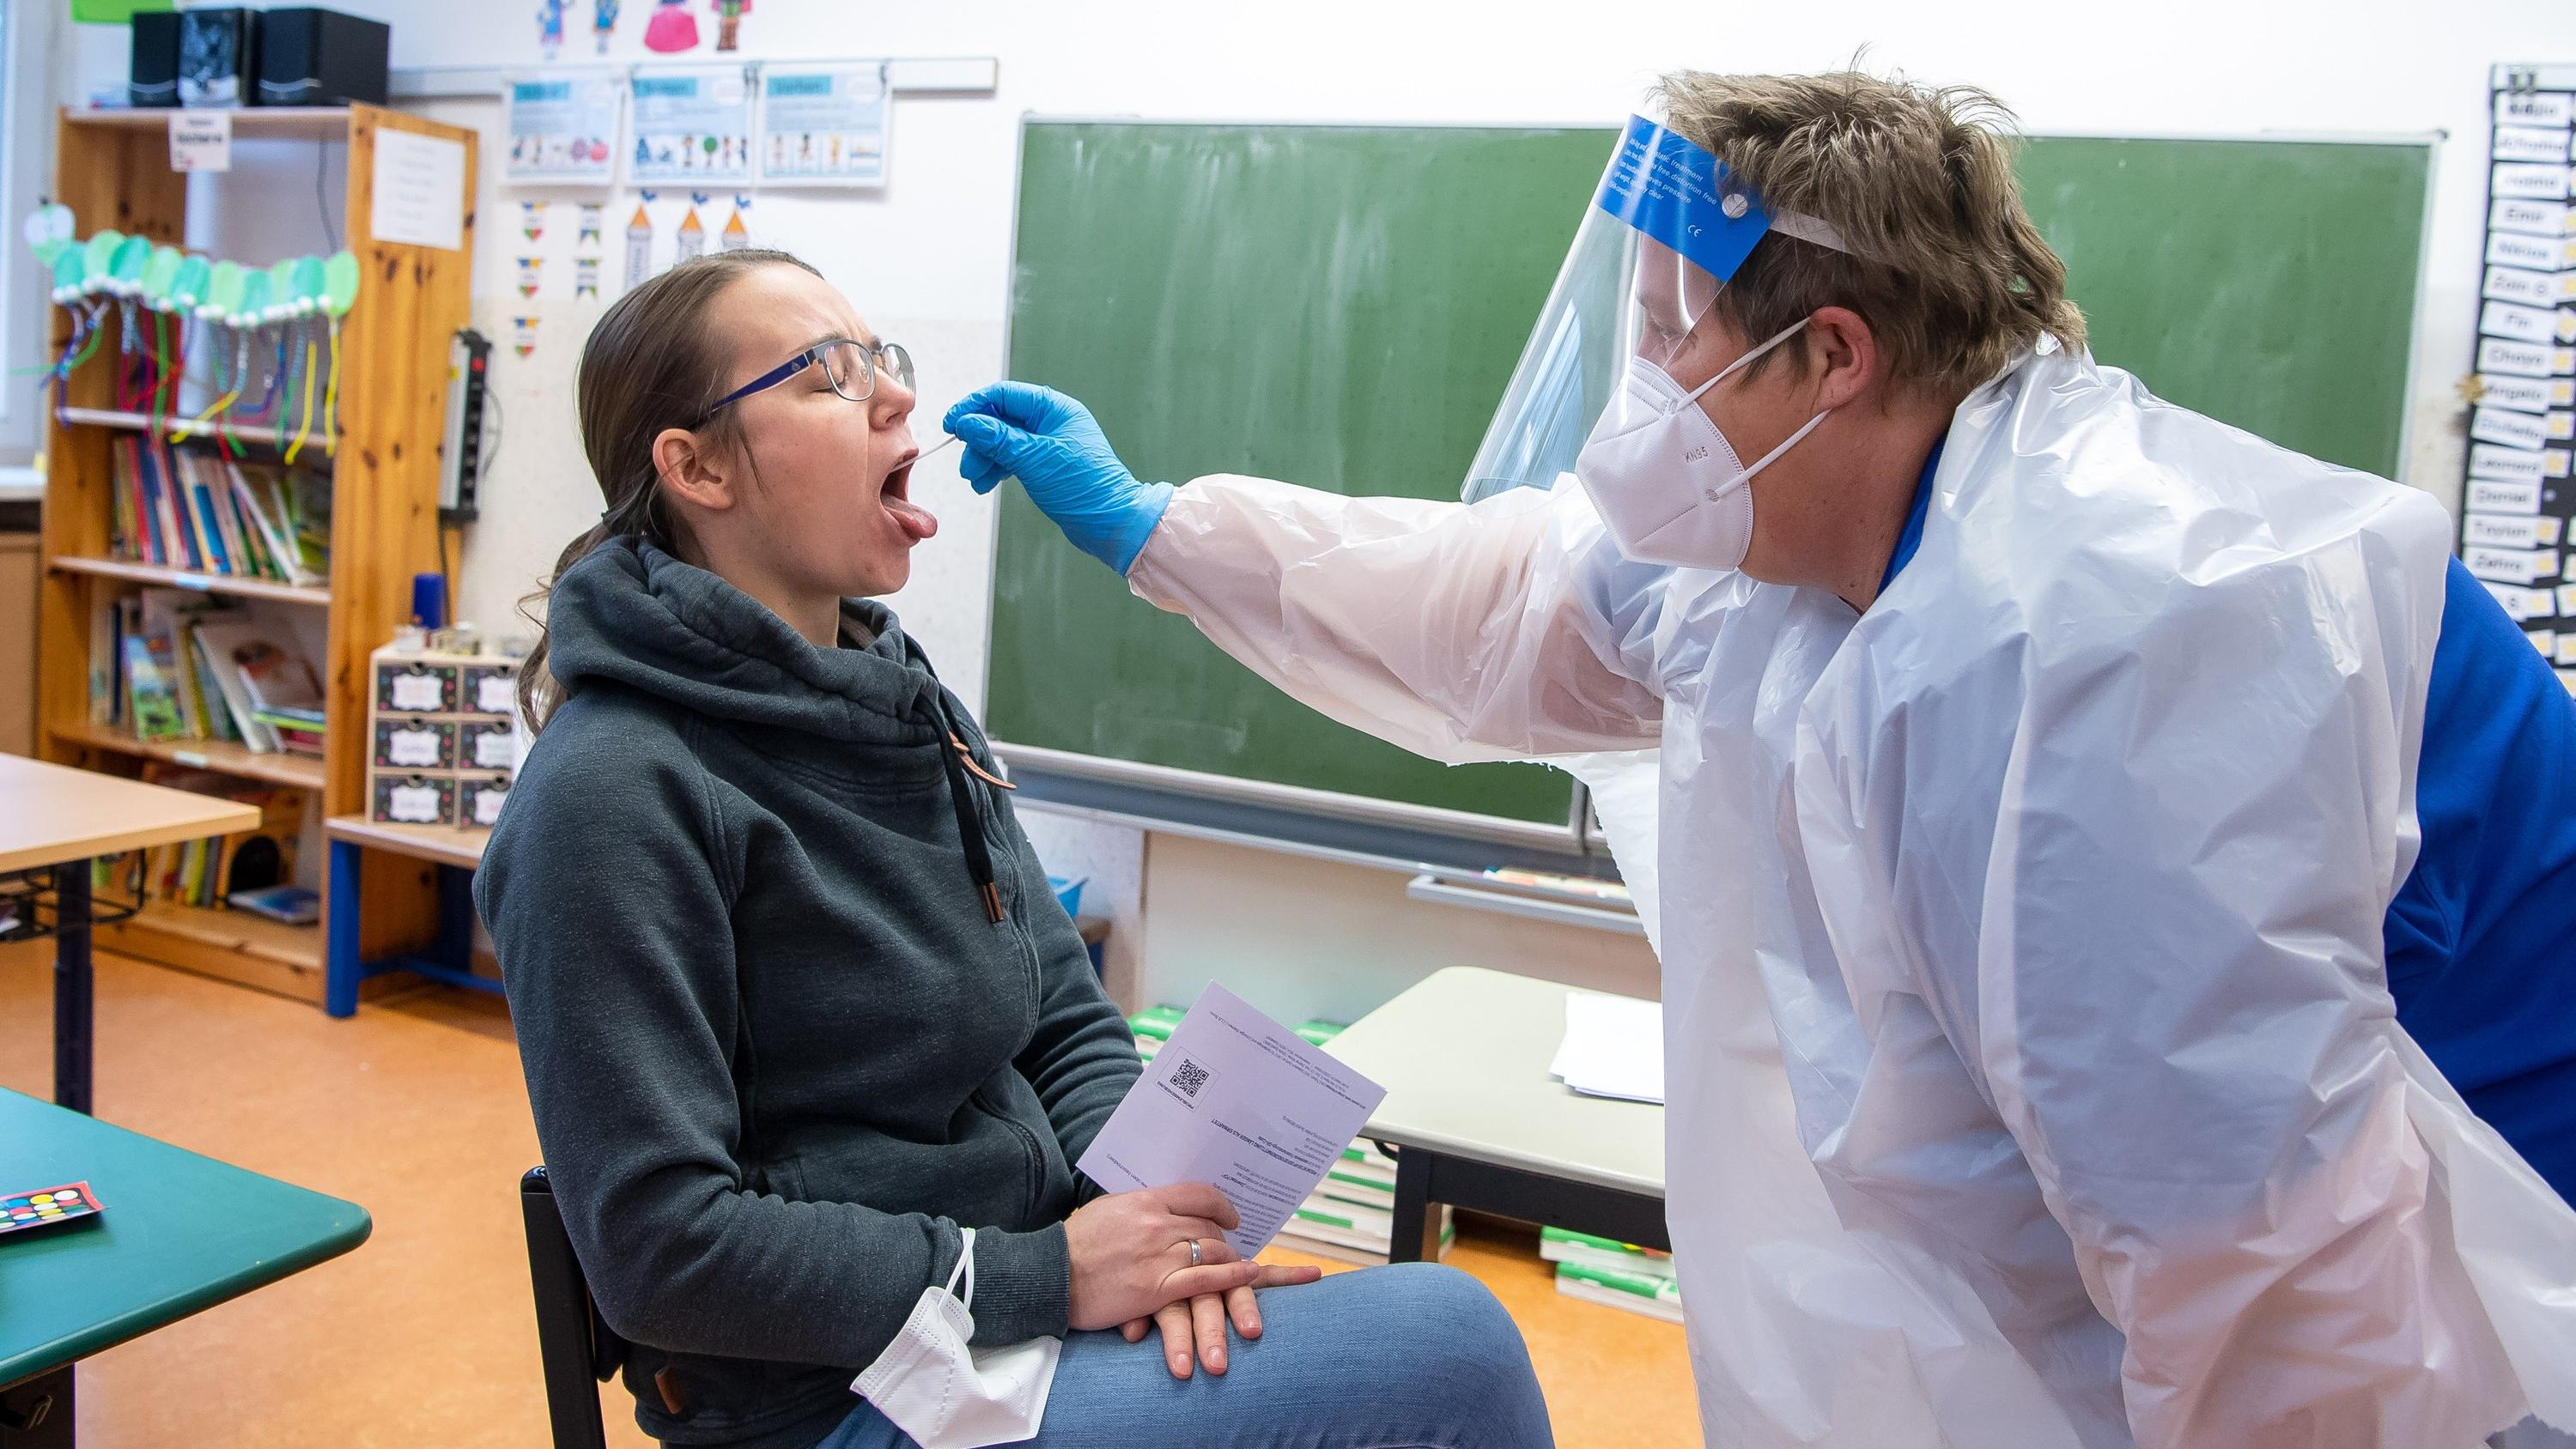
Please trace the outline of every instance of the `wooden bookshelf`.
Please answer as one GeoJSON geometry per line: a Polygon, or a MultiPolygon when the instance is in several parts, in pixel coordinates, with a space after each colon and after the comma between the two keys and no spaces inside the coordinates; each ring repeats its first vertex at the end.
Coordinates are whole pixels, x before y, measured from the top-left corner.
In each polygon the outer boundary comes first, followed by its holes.
{"type": "MultiPolygon", "coordinates": [[[[57,421],[73,426],[91,426],[126,432],[145,433],[171,440],[226,438],[236,442],[273,448],[286,445],[296,436],[293,429],[256,425],[241,425],[213,421],[200,425],[188,416],[151,414],[106,408],[66,407],[59,410],[57,421]]],[[[325,436],[318,430],[307,438],[306,446],[329,454],[325,436]]]]}
{"type": "MultiPolygon", "coordinates": [[[[442,568],[436,506],[450,339],[468,320],[477,158],[475,132],[379,108],[253,109],[234,113],[236,137],[314,142],[321,162],[346,166],[344,234],[364,277],[354,309],[343,322],[337,450],[310,439],[301,462],[334,475],[328,586],[300,587],[129,562],[112,557],[113,446],[118,434],[156,431],[274,446],[293,436],[271,427],[209,427],[117,409],[112,345],[72,373],[49,423],[38,646],[38,724],[46,759],[130,776],[157,759],[314,791],[323,817],[364,812],[369,655],[408,620],[411,575],[442,568]],[[203,741],[143,741],[90,720],[92,611],[108,598],[154,585],[322,610],[328,645],[314,666],[324,682],[328,757],[320,761],[203,741]],[[372,235],[376,138],[389,130],[431,136],[463,145],[462,247],[448,250],[384,241],[372,235]]],[[[109,228],[158,243],[185,244],[189,181],[169,168],[168,113],[70,110],[59,114],[55,198],[73,210],[81,237],[109,228]]],[[[104,947],[320,1003],[324,927],[293,927],[236,912],[154,904],[138,920],[101,936],[104,947]]],[[[370,959],[423,948],[436,936],[439,909],[433,870],[388,852],[366,852],[361,948],[370,959]]],[[[71,340],[71,313],[54,310],[53,347],[71,340]]]]}
{"type": "Polygon", "coordinates": [[[268,580],[199,572],[108,558],[61,556],[49,561],[52,569],[131,581],[138,584],[171,587],[226,596],[268,600],[328,608],[331,599],[328,587],[287,585],[268,580]]]}
{"type": "Polygon", "coordinates": [[[323,761],[282,751],[258,753],[238,744],[202,739],[165,739],[145,741],[120,728],[92,723],[52,728],[51,733],[57,741],[75,747],[101,750],[138,759],[152,759],[226,774],[244,779],[321,791],[326,785],[323,761]]]}
{"type": "MultiPolygon", "coordinates": [[[[238,139],[298,139],[320,141],[350,141],[354,111],[368,108],[318,107],[254,107],[231,110],[233,135],[238,139]]],[[[68,108],[63,113],[64,122],[94,133],[139,134],[166,143],[172,108],[119,109],[68,108]]]]}

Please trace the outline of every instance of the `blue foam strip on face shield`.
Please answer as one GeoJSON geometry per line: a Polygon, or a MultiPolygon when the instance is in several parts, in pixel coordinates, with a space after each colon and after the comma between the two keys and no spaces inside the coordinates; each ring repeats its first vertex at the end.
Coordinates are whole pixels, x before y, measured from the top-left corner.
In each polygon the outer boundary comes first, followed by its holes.
{"type": "Polygon", "coordinates": [[[1619,142],[1596,203],[1603,210],[1704,269],[1719,281],[1727,281],[1770,227],[1769,217],[1750,189],[1733,179],[1724,163],[1689,140],[1642,116],[1632,116],[1619,142]]]}

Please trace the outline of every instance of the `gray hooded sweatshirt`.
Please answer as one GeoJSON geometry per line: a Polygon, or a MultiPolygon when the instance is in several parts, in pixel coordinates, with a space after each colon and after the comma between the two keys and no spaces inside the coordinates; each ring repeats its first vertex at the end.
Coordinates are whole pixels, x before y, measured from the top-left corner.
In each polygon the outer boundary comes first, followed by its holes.
{"type": "Polygon", "coordinates": [[[811,1446],[856,1405],[849,1381],[891,1342],[926,1285],[944,1282],[973,1226],[978,1346],[1066,1332],[1069,1267],[1063,1220],[1086,1194],[1071,1168],[1141,1070],[1131,1039],[1015,820],[979,730],[882,604],[850,601],[847,647],[818,648],[724,580],[630,538],[605,544],[564,573],[550,602],[553,672],[570,693],[537,740],[475,878],[476,904],[497,945],[544,1156],[569,1234],[607,1324],[636,1346],[626,1373],[645,1431],[677,1445],[811,1446]]]}

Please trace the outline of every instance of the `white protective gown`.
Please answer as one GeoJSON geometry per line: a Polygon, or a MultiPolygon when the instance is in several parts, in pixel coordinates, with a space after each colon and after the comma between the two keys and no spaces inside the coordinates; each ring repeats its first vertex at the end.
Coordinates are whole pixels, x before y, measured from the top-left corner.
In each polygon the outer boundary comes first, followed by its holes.
{"type": "Polygon", "coordinates": [[[1317,710],[1447,762],[1660,748],[1660,789],[1588,765],[1665,966],[1669,1217],[1710,1445],[2469,1449],[2527,1412],[2576,1427],[2576,1216],[2461,1100],[2396,1024],[2382,964],[2382,919],[2415,854],[2414,771],[2450,528],[2430,497],[2297,455],[2153,398],[2124,373],[2046,348],[1971,395],[1949,430],[1918,555],[1863,618],[1828,592],[1623,562],[1572,482],[1468,505],[1343,497],[1255,479],[1210,477],[1181,490],[1129,576],[1133,587],[1317,710]]]}

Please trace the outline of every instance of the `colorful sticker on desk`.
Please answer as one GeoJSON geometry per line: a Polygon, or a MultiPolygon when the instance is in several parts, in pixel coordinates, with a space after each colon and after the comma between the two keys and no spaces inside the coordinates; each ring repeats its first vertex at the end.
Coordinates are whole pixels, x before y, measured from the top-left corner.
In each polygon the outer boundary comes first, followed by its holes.
{"type": "Polygon", "coordinates": [[[439,721],[404,722],[391,720],[378,723],[374,763],[379,767],[414,769],[444,769],[453,767],[456,724],[439,721]]]}
{"type": "Polygon", "coordinates": [[[414,713],[442,713],[455,710],[456,675],[451,668],[414,663],[388,663],[378,665],[377,707],[381,710],[414,713]]]}
{"type": "Polygon", "coordinates": [[[0,1235],[42,1228],[97,1215],[104,1210],[86,1181],[32,1191],[13,1193],[0,1198],[0,1235]]]}
{"type": "Polygon", "coordinates": [[[373,820],[379,823],[444,825],[453,823],[456,800],[456,782],[452,779],[421,777],[386,776],[376,780],[373,820]]]}

